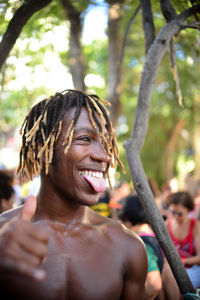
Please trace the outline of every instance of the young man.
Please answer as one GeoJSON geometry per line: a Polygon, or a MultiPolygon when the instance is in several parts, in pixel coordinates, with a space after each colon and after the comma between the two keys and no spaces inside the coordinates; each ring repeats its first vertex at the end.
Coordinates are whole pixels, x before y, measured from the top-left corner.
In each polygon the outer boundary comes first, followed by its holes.
{"type": "Polygon", "coordinates": [[[34,106],[26,117],[22,127],[23,131],[19,170],[23,176],[24,170],[31,178],[36,174],[41,174],[41,186],[37,198],[37,204],[34,197],[27,200],[24,206],[4,214],[0,218],[1,225],[0,234],[0,293],[3,299],[26,299],[49,300],[53,299],[96,300],[113,300],[117,299],[132,300],[141,300],[144,296],[144,287],[147,271],[147,259],[144,245],[137,236],[126,230],[118,223],[99,215],[88,207],[97,203],[99,196],[106,188],[106,178],[111,164],[115,167],[119,161],[118,150],[113,129],[104,105],[105,101],[94,95],[87,95],[82,92],[69,90],[65,93],[58,93],[54,96],[44,100],[34,106]]]}

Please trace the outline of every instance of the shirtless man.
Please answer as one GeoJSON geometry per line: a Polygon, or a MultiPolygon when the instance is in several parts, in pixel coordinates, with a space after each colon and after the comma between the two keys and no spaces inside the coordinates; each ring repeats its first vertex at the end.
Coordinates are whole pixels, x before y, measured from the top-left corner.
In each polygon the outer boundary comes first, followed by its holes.
{"type": "Polygon", "coordinates": [[[79,91],[69,90],[44,100],[34,106],[26,117],[22,127],[23,133],[19,170],[23,176],[24,170],[32,179],[35,174],[41,174],[41,187],[36,201],[33,197],[28,199],[24,206],[2,214],[0,218],[0,293],[1,299],[53,300],[57,299],[88,300],[140,300],[144,299],[144,285],[147,273],[147,258],[145,248],[140,239],[113,220],[104,217],[91,210],[89,206],[97,203],[100,193],[106,189],[106,175],[109,179],[108,171],[110,164],[115,165],[119,162],[118,151],[113,129],[109,119],[104,100],[94,95],[87,95],[79,91]]]}

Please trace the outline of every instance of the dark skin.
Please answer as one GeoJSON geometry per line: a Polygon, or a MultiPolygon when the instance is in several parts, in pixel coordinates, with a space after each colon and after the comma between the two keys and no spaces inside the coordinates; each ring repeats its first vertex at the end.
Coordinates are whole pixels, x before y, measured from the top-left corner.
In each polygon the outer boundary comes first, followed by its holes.
{"type": "MultiPolygon", "coordinates": [[[[106,171],[110,164],[110,159],[107,155],[101,142],[98,130],[94,130],[89,120],[87,111],[83,109],[76,125],[73,141],[69,151],[65,155],[62,144],[74,111],[73,108],[65,117],[64,126],[56,146],[56,164],[50,166],[48,175],[41,173],[41,188],[37,200],[33,198],[28,199],[23,207],[3,214],[0,218],[1,225],[0,234],[0,287],[5,299],[12,297],[18,299],[53,300],[57,299],[92,300],[101,300],[105,299],[114,300],[120,299],[127,300],[139,300],[144,299],[144,287],[147,271],[147,260],[145,248],[140,239],[117,222],[104,217],[91,210],[88,206],[96,204],[100,193],[95,191],[91,184],[81,175],[81,170],[88,170],[100,173],[105,177],[106,171]]],[[[104,127],[104,134],[108,133],[104,127]]]]}

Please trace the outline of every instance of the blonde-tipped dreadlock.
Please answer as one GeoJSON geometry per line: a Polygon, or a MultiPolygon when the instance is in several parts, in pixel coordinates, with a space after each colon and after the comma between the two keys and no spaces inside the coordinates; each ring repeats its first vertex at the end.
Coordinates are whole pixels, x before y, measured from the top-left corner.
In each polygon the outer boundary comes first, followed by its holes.
{"type": "MultiPolygon", "coordinates": [[[[55,144],[59,136],[62,129],[64,115],[72,108],[76,107],[73,119],[67,131],[63,144],[65,154],[69,150],[73,137],[74,129],[81,112],[82,106],[87,109],[90,121],[93,127],[99,129],[101,140],[106,152],[108,156],[112,158],[112,166],[116,168],[117,162],[121,167],[123,172],[125,172],[123,165],[119,158],[119,153],[117,143],[112,124],[109,118],[109,113],[105,106],[106,105],[110,105],[110,103],[96,95],[88,95],[78,90],[68,90],[61,93],[57,93],[53,96],[40,102],[33,107],[28,114],[25,119],[20,130],[22,137],[22,145],[20,153],[20,161],[17,173],[21,172],[23,178],[25,171],[32,180],[34,174],[38,175],[41,171],[43,167],[43,163],[45,163],[44,169],[47,175],[49,169],[49,165],[54,159],[55,144]],[[108,132],[109,136],[108,140],[105,138],[99,118],[105,126],[108,132]]],[[[109,173],[107,173],[108,179],[110,181],[109,173]]]]}

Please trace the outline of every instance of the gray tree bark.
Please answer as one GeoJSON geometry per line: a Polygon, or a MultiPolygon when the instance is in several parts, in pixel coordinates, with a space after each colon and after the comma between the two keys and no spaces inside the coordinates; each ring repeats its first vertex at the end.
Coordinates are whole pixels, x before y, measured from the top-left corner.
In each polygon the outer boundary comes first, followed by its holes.
{"type": "MultiPolygon", "coordinates": [[[[134,119],[134,123],[131,137],[125,144],[125,148],[134,186],[142,203],[149,222],[150,223],[169,263],[180,290],[181,294],[194,293],[194,289],[185,269],[181,261],[177,251],[169,235],[165,224],[156,203],[146,178],[145,172],[140,157],[140,152],[143,145],[148,128],[149,113],[152,91],[158,67],[165,52],[168,48],[171,40],[174,35],[177,35],[184,26],[184,22],[188,17],[193,15],[197,12],[200,12],[200,5],[196,5],[177,16],[173,11],[173,18],[162,28],[147,54],[143,70],[139,92],[137,105],[134,119]]],[[[166,0],[166,7],[170,8],[167,12],[172,11],[170,1],[166,0]]]]}
{"type": "Polygon", "coordinates": [[[140,0],[141,5],[142,9],[143,24],[143,28],[145,37],[145,45],[146,55],[150,47],[154,41],[155,37],[155,30],[153,21],[153,17],[151,8],[151,4],[150,0],[140,0]]]}

